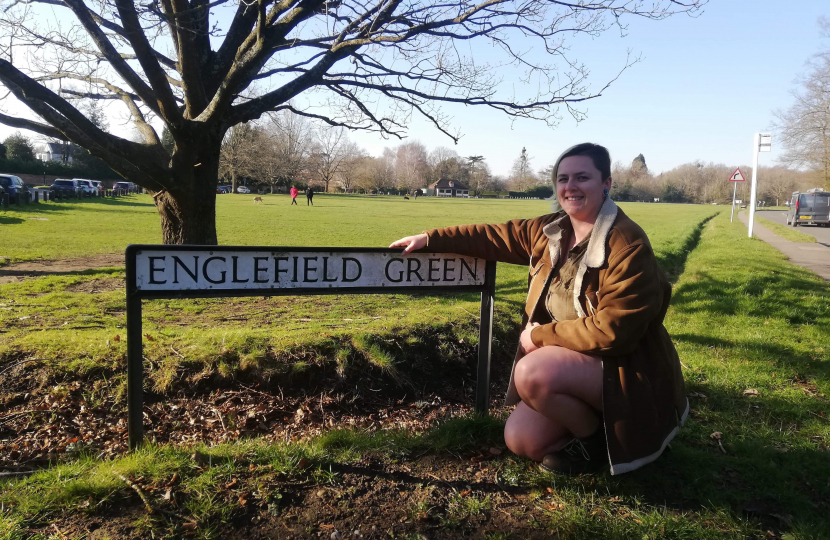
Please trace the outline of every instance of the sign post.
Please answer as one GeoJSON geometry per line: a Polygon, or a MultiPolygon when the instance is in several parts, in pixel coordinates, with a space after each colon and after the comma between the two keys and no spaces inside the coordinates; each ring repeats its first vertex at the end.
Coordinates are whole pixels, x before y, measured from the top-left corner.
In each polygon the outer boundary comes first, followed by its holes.
{"type": "Polygon", "coordinates": [[[740,168],[736,168],[736,169],[732,174],[729,179],[730,182],[733,182],[733,192],[732,207],[730,219],[730,222],[733,222],[735,206],[736,196],[736,192],[737,182],[744,182],[745,178],[741,172],[740,168]]]}
{"type": "Polygon", "coordinates": [[[750,208],[750,212],[748,224],[748,237],[752,238],[753,234],[755,211],[757,196],[757,180],[758,158],[759,152],[767,152],[771,150],[771,133],[755,133],[753,140],[753,158],[752,165],[753,169],[751,187],[750,208]]]}
{"type": "Polygon", "coordinates": [[[143,442],[143,371],[142,304],[143,299],[344,294],[407,293],[445,294],[459,292],[481,292],[477,381],[475,411],[486,416],[488,408],[496,268],[496,262],[453,254],[419,253],[403,256],[400,250],[384,248],[329,248],[165,245],[129,245],[126,251],[128,414],[129,445],[132,450],[143,442]]]}

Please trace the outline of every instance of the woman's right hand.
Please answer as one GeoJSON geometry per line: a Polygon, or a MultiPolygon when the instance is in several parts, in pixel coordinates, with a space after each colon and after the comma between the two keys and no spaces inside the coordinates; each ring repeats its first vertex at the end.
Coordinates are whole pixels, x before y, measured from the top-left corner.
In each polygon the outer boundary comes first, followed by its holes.
{"type": "Polygon", "coordinates": [[[405,247],[403,253],[407,254],[413,251],[421,249],[427,246],[428,238],[427,233],[422,233],[417,235],[405,237],[394,242],[389,246],[390,248],[399,247],[405,247]]]}

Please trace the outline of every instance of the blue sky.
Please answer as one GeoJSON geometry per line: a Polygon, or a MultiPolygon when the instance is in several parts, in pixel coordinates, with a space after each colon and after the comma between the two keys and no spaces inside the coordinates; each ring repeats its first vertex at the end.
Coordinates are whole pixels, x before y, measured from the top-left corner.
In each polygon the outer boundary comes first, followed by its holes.
{"type": "MultiPolygon", "coordinates": [[[[578,142],[589,141],[607,145],[614,160],[629,162],[639,153],[644,154],[649,168],[657,173],[697,159],[735,166],[751,162],[752,133],[770,128],[773,119],[772,110],[789,106],[796,76],[805,72],[805,63],[821,46],[830,48],[830,40],[820,40],[817,17],[830,15],[830,3],[825,0],[776,1],[770,0],[711,0],[700,17],[677,16],[661,21],[630,19],[626,38],[613,29],[597,39],[584,38],[572,41],[572,54],[591,68],[593,81],[598,88],[624,64],[628,48],[642,55],[642,61],[625,72],[602,96],[585,104],[588,119],[577,124],[568,116],[553,130],[542,123],[524,120],[512,122],[502,114],[477,107],[448,109],[464,136],[458,146],[421,120],[411,123],[410,137],[421,141],[429,148],[447,145],[462,155],[484,155],[495,174],[507,174],[524,145],[533,159],[532,164],[537,170],[552,163],[562,150],[578,142]]],[[[360,144],[376,156],[388,142],[372,135],[354,135],[360,144]]],[[[761,164],[772,164],[780,147],[773,138],[773,152],[762,154],[761,164]]]]}
{"type": "MultiPolygon", "coordinates": [[[[625,63],[628,49],[643,60],[626,71],[602,96],[583,105],[588,119],[578,124],[568,114],[556,128],[530,120],[513,121],[500,112],[482,107],[444,107],[463,136],[458,145],[417,116],[410,122],[409,138],[419,140],[430,149],[440,145],[455,149],[461,156],[484,155],[494,174],[506,175],[525,146],[536,170],[551,164],[562,150],[577,142],[590,141],[608,146],[614,159],[628,163],[638,154],[643,153],[650,169],[657,173],[696,159],[736,166],[750,163],[752,134],[772,127],[773,110],[788,107],[797,76],[805,72],[805,62],[821,48],[830,48],[830,39],[820,39],[817,18],[830,15],[830,3],[826,0],[711,0],[697,19],[682,15],[659,21],[629,18],[627,36],[621,37],[615,28],[596,38],[582,36],[568,41],[572,56],[588,66],[595,91],[615,75],[625,63]]],[[[358,132],[351,137],[374,156],[398,142],[358,132]]],[[[773,153],[763,154],[761,164],[773,164],[780,147],[773,138],[773,153]]],[[[477,59],[487,60],[488,48],[472,51],[477,59]]],[[[0,139],[15,131],[0,125],[0,139]]],[[[533,60],[542,57],[538,48],[527,53],[533,60]]],[[[514,74],[506,72],[506,85],[513,84],[514,74]]],[[[120,128],[121,122],[113,118],[109,125],[120,128]]]]}

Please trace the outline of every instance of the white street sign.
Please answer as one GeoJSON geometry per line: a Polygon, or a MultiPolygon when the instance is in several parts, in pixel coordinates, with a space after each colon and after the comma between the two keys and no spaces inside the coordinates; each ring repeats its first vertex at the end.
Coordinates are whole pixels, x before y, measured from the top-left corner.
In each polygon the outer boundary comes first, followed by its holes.
{"type": "Polygon", "coordinates": [[[450,254],[412,254],[405,256],[399,253],[304,251],[289,252],[236,250],[219,248],[214,250],[155,251],[151,249],[138,251],[135,260],[135,288],[141,291],[154,291],[308,289],[388,287],[481,286],[485,281],[485,260],[450,254]]]}
{"type": "Polygon", "coordinates": [[[761,133],[760,136],[759,152],[766,152],[771,151],[771,133],[761,133]]]}

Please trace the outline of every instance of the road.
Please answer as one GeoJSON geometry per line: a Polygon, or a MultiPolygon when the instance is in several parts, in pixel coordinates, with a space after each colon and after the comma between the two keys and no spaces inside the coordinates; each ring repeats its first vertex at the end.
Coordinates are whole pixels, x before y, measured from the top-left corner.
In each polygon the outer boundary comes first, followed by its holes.
{"type": "MultiPolygon", "coordinates": [[[[800,226],[795,229],[800,232],[814,236],[818,242],[830,248],[830,227],[827,227],[811,225],[812,226],[800,226]]],[[[756,215],[763,217],[769,220],[782,225],[786,225],[786,211],[772,210],[766,210],[764,211],[756,211],[756,215]]]]}

